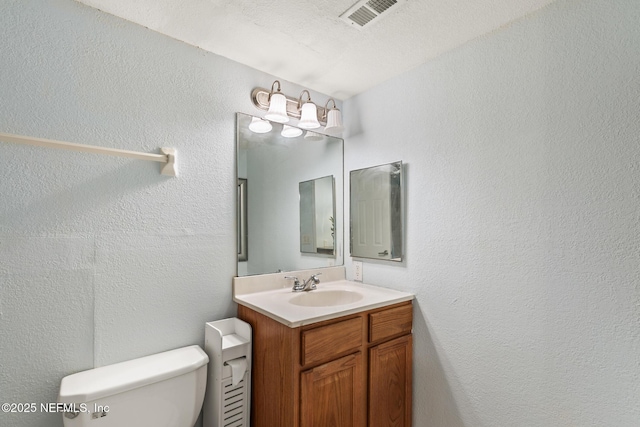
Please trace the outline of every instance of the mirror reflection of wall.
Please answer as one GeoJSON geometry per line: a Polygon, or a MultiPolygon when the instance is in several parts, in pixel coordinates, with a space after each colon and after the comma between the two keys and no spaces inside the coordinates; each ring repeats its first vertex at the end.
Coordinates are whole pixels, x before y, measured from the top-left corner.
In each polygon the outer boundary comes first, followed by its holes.
{"type": "MultiPolygon", "coordinates": [[[[253,116],[237,113],[237,177],[247,179],[247,211],[248,261],[238,261],[238,276],[307,269],[313,269],[343,264],[343,196],[344,192],[343,139],[315,134],[313,138],[305,138],[305,133],[297,137],[286,138],[281,135],[283,124],[270,122],[272,130],[264,133],[254,133],[248,128],[253,116]],[[332,176],[335,181],[335,227],[334,256],[327,256],[301,252],[300,233],[301,229],[299,183],[332,176]]],[[[315,236],[322,243],[329,238],[315,236]]]]}
{"type": "Polygon", "coordinates": [[[299,183],[300,209],[300,252],[331,256],[335,256],[335,207],[334,180],[333,176],[329,176],[299,183]]]}
{"type": "Polygon", "coordinates": [[[403,256],[403,240],[402,161],[353,171],[350,172],[350,241],[351,256],[396,261],[401,261],[403,256]]]}

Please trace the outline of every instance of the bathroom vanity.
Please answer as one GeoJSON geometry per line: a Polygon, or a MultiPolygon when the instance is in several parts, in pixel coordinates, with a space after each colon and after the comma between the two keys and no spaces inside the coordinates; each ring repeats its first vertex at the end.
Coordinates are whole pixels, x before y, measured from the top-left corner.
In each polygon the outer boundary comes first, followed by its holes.
{"type": "MultiPolygon", "coordinates": [[[[334,425],[360,427],[409,427],[411,423],[412,351],[412,294],[347,281],[343,279],[321,283],[314,292],[292,293],[290,286],[279,285],[275,288],[253,287],[258,292],[251,292],[234,281],[234,300],[239,303],[237,316],[251,325],[253,330],[252,425],[256,427],[290,426],[295,427],[317,427],[334,425]]],[[[287,280],[273,274],[272,283],[287,285],[287,280]]]]}

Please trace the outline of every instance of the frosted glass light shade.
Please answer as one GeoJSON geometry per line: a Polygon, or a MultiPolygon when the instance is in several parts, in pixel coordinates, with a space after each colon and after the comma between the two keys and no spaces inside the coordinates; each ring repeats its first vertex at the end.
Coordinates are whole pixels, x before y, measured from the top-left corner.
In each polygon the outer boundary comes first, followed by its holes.
{"type": "Polygon", "coordinates": [[[267,133],[271,131],[272,130],[272,126],[270,122],[266,120],[261,119],[257,117],[253,117],[250,124],[249,123],[249,128],[252,132],[257,133],[267,133]]]}
{"type": "Polygon", "coordinates": [[[309,130],[310,131],[306,131],[304,138],[307,141],[319,141],[323,139],[324,138],[323,135],[320,134],[309,130]]]}
{"type": "Polygon", "coordinates": [[[286,105],[287,101],[285,96],[281,93],[277,92],[272,94],[270,98],[269,107],[267,114],[265,114],[265,119],[280,123],[285,123],[289,121],[289,118],[287,114],[286,105]]]}
{"type": "Polygon", "coordinates": [[[302,105],[301,112],[301,117],[298,126],[304,129],[315,129],[320,127],[320,124],[317,119],[317,109],[316,105],[312,102],[307,102],[302,105]]]}
{"type": "Polygon", "coordinates": [[[326,131],[331,132],[331,131],[338,132],[343,130],[343,126],[342,121],[341,114],[340,110],[336,108],[333,108],[328,111],[327,116],[327,124],[325,128],[326,131]]]}
{"type": "Polygon", "coordinates": [[[290,138],[297,137],[301,135],[303,131],[301,129],[287,125],[283,125],[283,129],[282,130],[281,135],[286,138],[290,138]]]}

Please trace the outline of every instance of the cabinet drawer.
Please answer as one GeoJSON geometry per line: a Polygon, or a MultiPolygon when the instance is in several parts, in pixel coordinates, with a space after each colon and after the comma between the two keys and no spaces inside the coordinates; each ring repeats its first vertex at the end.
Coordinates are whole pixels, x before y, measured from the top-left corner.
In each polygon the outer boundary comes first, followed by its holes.
{"type": "Polygon", "coordinates": [[[369,314],[369,342],[372,342],[411,332],[412,326],[412,304],[401,306],[369,314]]]}
{"type": "Polygon", "coordinates": [[[301,341],[301,362],[302,366],[329,360],[353,350],[354,351],[360,348],[363,343],[363,319],[359,317],[308,330],[302,332],[301,341]]]}

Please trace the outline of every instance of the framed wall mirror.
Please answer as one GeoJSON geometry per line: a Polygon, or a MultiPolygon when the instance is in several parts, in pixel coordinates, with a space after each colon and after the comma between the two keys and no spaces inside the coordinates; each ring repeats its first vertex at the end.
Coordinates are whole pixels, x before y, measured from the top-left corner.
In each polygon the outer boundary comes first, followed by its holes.
{"type": "MultiPolygon", "coordinates": [[[[343,265],[343,202],[344,196],[343,139],[301,130],[298,137],[282,137],[283,124],[267,122],[263,129],[270,129],[261,134],[250,130],[251,123],[257,119],[249,115],[237,113],[236,143],[237,179],[246,179],[247,259],[242,261],[238,253],[238,276],[261,274],[343,265]],[[316,237],[316,252],[302,250],[301,237],[302,224],[300,200],[300,184],[329,176],[333,181],[334,199],[334,239],[332,244],[327,237],[316,237]],[[321,253],[330,250],[325,248],[325,240],[328,247],[333,246],[333,254],[321,253]],[[320,240],[320,253],[317,245],[320,240]]],[[[321,227],[326,228],[328,224],[324,223],[321,227]]]]}
{"type": "Polygon", "coordinates": [[[402,261],[403,255],[403,166],[402,161],[356,170],[350,172],[350,252],[352,257],[368,258],[393,261],[402,261]]]}

